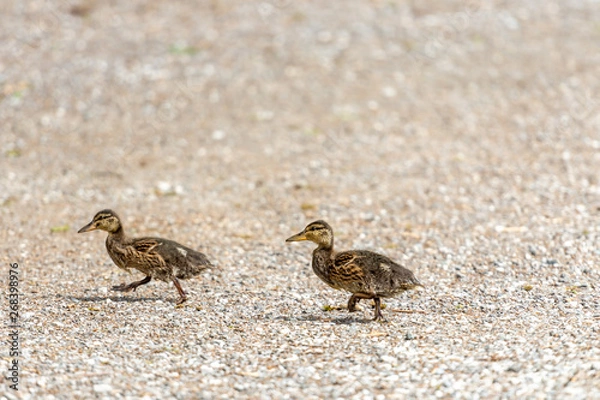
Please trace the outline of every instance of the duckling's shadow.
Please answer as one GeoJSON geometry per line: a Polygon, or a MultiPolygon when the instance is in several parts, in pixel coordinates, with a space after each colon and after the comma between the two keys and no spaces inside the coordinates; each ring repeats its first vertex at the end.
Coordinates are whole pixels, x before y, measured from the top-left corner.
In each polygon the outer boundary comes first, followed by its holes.
{"type": "Polygon", "coordinates": [[[108,300],[115,302],[121,302],[130,303],[152,301],[156,301],[160,300],[164,302],[175,303],[177,302],[174,300],[166,300],[160,297],[149,297],[127,296],[120,296],[115,295],[111,296],[59,296],[69,300],[75,300],[85,302],[104,302],[108,300]]]}
{"type": "Polygon", "coordinates": [[[293,316],[280,316],[275,318],[275,320],[280,320],[288,322],[310,322],[333,323],[339,325],[349,325],[357,323],[362,324],[372,323],[374,321],[372,319],[364,318],[357,318],[357,316],[349,315],[338,317],[333,318],[315,315],[314,313],[309,315],[293,316]]]}

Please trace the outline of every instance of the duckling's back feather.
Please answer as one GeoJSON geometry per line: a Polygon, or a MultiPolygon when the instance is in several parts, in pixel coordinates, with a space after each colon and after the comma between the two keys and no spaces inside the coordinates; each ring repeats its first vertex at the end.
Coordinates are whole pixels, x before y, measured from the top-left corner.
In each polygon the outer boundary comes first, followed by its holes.
{"type": "Polygon", "coordinates": [[[412,272],[383,255],[365,250],[353,250],[341,252],[335,255],[330,275],[331,280],[339,283],[342,288],[353,293],[370,293],[382,297],[390,297],[421,285],[412,272]]]}
{"type": "Polygon", "coordinates": [[[180,279],[187,279],[197,275],[204,270],[213,267],[207,257],[202,253],[173,241],[166,239],[156,238],[152,238],[161,244],[155,249],[163,258],[167,264],[173,265],[173,272],[176,277],[180,279]]]}
{"type": "Polygon", "coordinates": [[[174,276],[180,279],[188,279],[213,266],[205,255],[188,247],[167,239],[152,237],[146,237],[127,240],[122,242],[112,240],[111,235],[107,238],[107,249],[114,262],[120,267],[126,269],[133,268],[147,275],[159,280],[168,281],[174,276]]]}

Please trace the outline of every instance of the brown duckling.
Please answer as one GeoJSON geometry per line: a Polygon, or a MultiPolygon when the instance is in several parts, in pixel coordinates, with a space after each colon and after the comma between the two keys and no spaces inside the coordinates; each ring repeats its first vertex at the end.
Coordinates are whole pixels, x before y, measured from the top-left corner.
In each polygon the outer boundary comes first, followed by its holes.
{"type": "Polygon", "coordinates": [[[320,279],[335,289],[345,290],[352,293],[348,303],[348,309],[350,313],[356,310],[356,304],[362,299],[373,299],[375,304],[374,320],[384,319],[381,310],[380,298],[394,297],[405,291],[423,286],[415,277],[411,271],[380,254],[364,250],[353,250],[336,253],[333,248],[334,239],[332,227],[324,221],[319,220],[309,224],[303,231],[287,239],[286,242],[310,240],[319,246],[313,251],[312,266],[313,270],[320,279]]]}
{"type": "Polygon", "coordinates": [[[126,236],[119,217],[114,211],[107,209],[97,213],[91,222],[79,230],[78,233],[87,232],[100,229],[109,233],[106,242],[106,248],[113,262],[120,268],[127,270],[133,268],[146,275],[144,279],[127,284],[123,284],[113,287],[112,290],[126,292],[135,291],[139,286],[149,283],[152,278],[167,282],[172,281],[177,289],[181,299],[176,304],[181,304],[186,301],[187,297],[178,279],[188,279],[208,268],[212,268],[212,264],[205,255],[173,241],[161,238],[147,237],[133,239],[126,236]]]}

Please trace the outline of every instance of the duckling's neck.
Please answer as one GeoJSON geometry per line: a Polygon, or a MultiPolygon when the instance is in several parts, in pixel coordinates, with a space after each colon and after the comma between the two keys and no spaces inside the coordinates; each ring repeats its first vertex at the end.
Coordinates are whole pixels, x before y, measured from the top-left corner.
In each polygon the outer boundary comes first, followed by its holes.
{"type": "Polygon", "coordinates": [[[126,237],[123,227],[120,224],[119,226],[115,231],[111,232],[109,232],[109,236],[110,240],[115,241],[125,241],[126,237]]]}
{"type": "Polygon", "coordinates": [[[320,279],[329,284],[331,284],[330,276],[330,272],[333,264],[334,255],[333,246],[329,246],[321,244],[313,252],[312,267],[314,272],[320,279]]]}

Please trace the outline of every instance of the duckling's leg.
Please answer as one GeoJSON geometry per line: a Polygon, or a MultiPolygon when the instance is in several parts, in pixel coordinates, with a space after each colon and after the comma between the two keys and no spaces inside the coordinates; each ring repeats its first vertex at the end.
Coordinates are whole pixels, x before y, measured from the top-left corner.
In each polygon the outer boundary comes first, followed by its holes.
{"type": "Polygon", "coordinates": [[[137,287],[148,283],[152,280],[151,276],[146,276],[144,279],[127,284],[126,283],[112,287],[112,290],[117,291],[125,292],[136,291],[137,287]]]}
{"type": "Polygon", "coordinates": [[[385,320],[381,311],[381,305],[380,298],[378,297],[374,297],[373,299],[375,303],[375,308],[374,317],[373,321],[381,320],[381,321],[385,322],[385,320]]]}
{"type": "Polygon", "coordinates": [[[174,275],[172,278],[172,280],[177,289],[180,296],[180,300],[177,303],[178,306],[186,301],[187,301],[187,297],[178,280],[174,275]]]}
{"type": "Polygon", "coordinates": [[[348,312],[352,312],[356,311],[356,305],[361,299],[365,299],[374,298],[372,297],[374,296],[363,293],[354,293],[351,297],[348,302],[348,312]]]}

